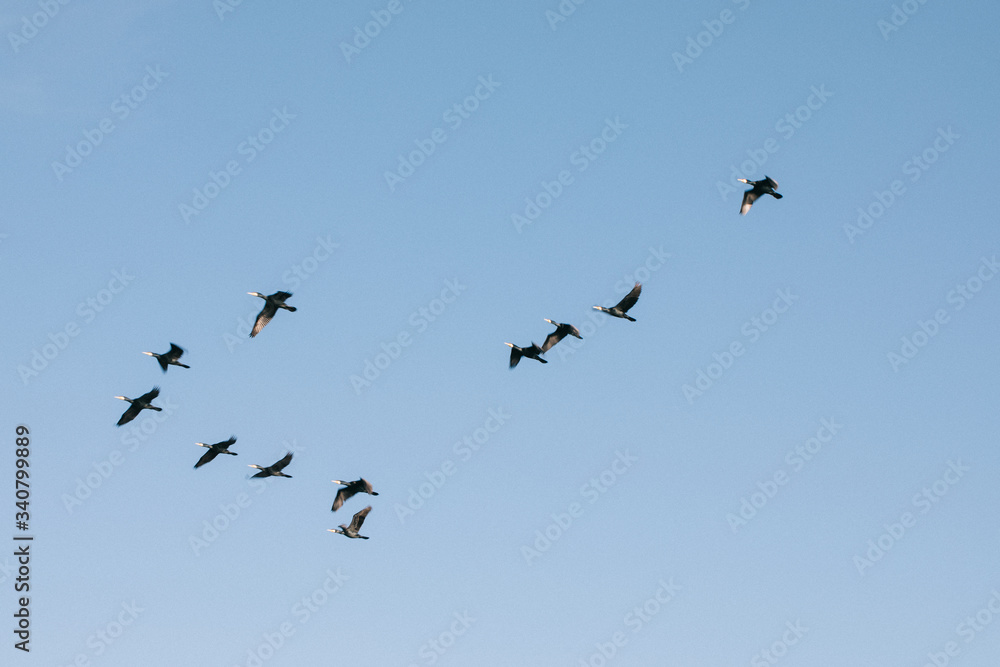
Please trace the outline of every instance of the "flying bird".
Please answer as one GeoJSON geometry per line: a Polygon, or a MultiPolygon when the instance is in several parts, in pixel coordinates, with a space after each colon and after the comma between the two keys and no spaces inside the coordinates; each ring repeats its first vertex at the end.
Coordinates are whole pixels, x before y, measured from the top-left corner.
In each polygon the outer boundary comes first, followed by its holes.
{"type": "Polygon", "coordinates": [[[131,421],[144,409],[148,409],[161,412],[162,408],[151,405],[151,401],[155,399],[159,394],[159,387],[154,386],[152,390],[135,399],[131,399],[124,396],[116,396],[115,398],[129,402],[131,405],[122,415],[116,426],[120,426],[131,421]]]}
{"type": "Polygon", "coordinates": [[[279,308],[285,309],[291,312],[295,312],[296,308],[285,304],[285,301],[293,295],[283,291],[278,291],[276,293],[266,296],[258,292],[248,292],[249,295],[256,296],[265,300],[265,304],[257,317],[253,328],[250,334],[251,338],[256,336],[271,320],[279,308]]]}
{"type": "Polygon", "coordinates": [[[536,360],[542,363],[548,363],[545,359],[540,356],[544,351],[537,344],[532,343],[531,347],[522,348],[509,343],[504,344],[511,347],[511,351],[509,368],[512,369],[517,366],[522,356],[536,360]]]}
{"type": "Polygon", "coordinates": [[[358,531],[360,530],[368,514],[373,507],[368,506],[354,514],[350,525],[341,524],[338,529],[328,529],[328,531],[338,533],[350,538],[370,539],[366,536],[360,535],[358,531]]]}
{"type": "Polygon", "coordinates": [[[635,323],[635,319],[626,314],[628,310],[634,306],[640,296],[641,290],[641,284],[637,281],[632,290],[616,305],[610,309],[599,306],[593,306],[593,308],[604,312],[612,316],[626,319],[635,323]]]}
{"type": "Polygon", "coordinates": [[[169,351],[163,354],[158,354],[150,352],[143,352],[143,354],[150,356],[155,357],[159,363],[164,373],[168,370],[168,365],[174,365],[186,368],[190,368],[189,366],[181,363],[178,360],[184,352],[182,348],[171,342],[171,347],[169,351]]]}
{"type": "Polygon", "coordinates": [[[549,319],[544,320],[557,327],[556,330],[548,335],[540,348],[543,353],[546,352],[563,339],[567,335],[571,335],[582,340],[579,330],[573,325],[563,323],[559,323],[549,319]]]}
{"type": "Polygon", "coordinates": [[[739,181],[751,185],[751,189],[745,191],[740,210],[740,214],[744,215],[748,212],[755,201],[760,197],[766,194],[770,194],[777,199],[781,199],[782,195],[774,191],[779,187],[777,182],[765,175],[764,180],[754,181],[750,181],[746,179],[736,179],[739,181]]]}
{"type": "Polygon", "coordinates": [[[233,445],[237,440],[236,436],[231,436],[227,441],[216,443],[211,445],[203,443],[196,443],[196,445],[209,449],[202,456],[194,466],[195,470],[196,469],[212,461],[220,454],[237,455],[237,453],[229,451],[228,447],[233,445]]]}
{"type": "Polygon", "coordinates": [[[291,478],[292,476],[286,474],[281,471],[291,462],[293,456],[293,452],[288,452],[283,458],[270,466],[264,467],[249,463],[249,467],[261,470],[252,476],[252,478],[261,478],[275,476],[291,478]]]}
{"type": "Polygon", "coordinates": [[[338,491],[332,506],[331,511],[336,511],[349,499],[358,493],[367,493],[374,496],[380,495],[373,490],[372,484],[363,478],[355,481],[349,482],[338,480],[331,481],[344,486],[338,490],[338,491]]]}

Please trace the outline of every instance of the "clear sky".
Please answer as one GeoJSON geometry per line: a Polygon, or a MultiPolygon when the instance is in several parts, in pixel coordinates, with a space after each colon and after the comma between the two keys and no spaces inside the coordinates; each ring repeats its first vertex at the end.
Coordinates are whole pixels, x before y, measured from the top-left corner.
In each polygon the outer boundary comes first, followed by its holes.
{"type": "Polygon", "coordinates": [[[994,2],[582,2],[487,3],[378,0],[363,3],[146,0],[112,3],[11,0],[2,9],[0,269],[8,292],[2,339],[0,466],[0,662],[4,665],[575,665],[995,666],[1000,650],[1000,504],[997,391],[1000,247],[996,211],[999,6],[994,2]],[[15,535],[30,534],[30,654],[15,649],[15,535]],[[528,358],[509,371],[507,343],[541,343],[552,328],[543,318],[575,324],[584,335],[551,348],[546,366],[528,358]],[[30,429],[30,529],[15,529],[16,426],[30,429]],[[295,294],[257,338],[246,337],[262,302],[246,292],[295,294]],[[741,218],[741,177],[778,180],[784,199],[762,198],[741,218]],[[117,429],[124,402],[157,386],[161,408],[117,429]],[[366,477],[380,496],[357,496],[331,514],[337,480],[366,477]],[[637,280],[644,290],[627,323],[591,309],[617,302],[637,280]],[[250,464],[267,465],[294,450],[288,478],[249,482],[250,464]],[[370,503],[364,542],[327,532],[370,503]],[[236,451],[194,471],[202,447],[233,435],[236,451]],[[164,352],[176,342],[190,367],[162,371],[143,351],[164,352]]]}

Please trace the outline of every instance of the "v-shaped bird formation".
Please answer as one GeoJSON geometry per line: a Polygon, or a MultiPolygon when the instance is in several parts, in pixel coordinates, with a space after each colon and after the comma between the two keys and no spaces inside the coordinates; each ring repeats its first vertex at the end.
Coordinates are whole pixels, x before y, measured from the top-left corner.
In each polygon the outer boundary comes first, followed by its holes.
{"type": "MultiPolygon", "coordinates": [[[[546,318],[543,320],[556,328],[545,337],[541,346],[533,342],[525,347],[504,343],[510,347],[509,369],[515,368],[523,357],[547,364],[543,355],[568,336],[583,340],[579,329],[573,325],[546,318]]],[[[246,293],[264,300],[264,304],[248,336],[255,339],[281,309],[296,313],[297,308],[286,303],[293,293],[278,291],[270,295],[254,292],[246,293]]],[[[121,426],[132,421],[144,410],[161,411],[153,402],[159,396],[160,388],[156,386],[137,398],[115,397],[130,404],[116,424],[121,426]]],[[[353,481],[331,480],[340,485],[330,510],[336,512],[355,495],[363,493],[373,496],[379,495],[368,480],[361,478],[353,481]]],[[[737,180],[752,185],[751,189],[745,191],[740,210],[740,215],[745,215],[756,200],[765,194],[781,200],[782,195],[777,192],[778,183],[766,175],[762,181],[737,180]]],[[[613,307],[596,306],[592,307],[614,318],[637,322],[628,312],[637,304],[642,291],[642,283],[636,282],[631,290],[613,307]]],[[[215,460],[221,454],[236,456],[236,452],[230,450],[238,440],[234,434],[227,440],[211,444],[200,442],[194,444],[207,449],[193,466],[195,470],[215,460]]],[[[251,478],[283,477],[292,478],[285,470],[292,462],[294,452],[287,452],[281,459],[269,465],[248,464],[258,471],[251,478]]],[[[327,530],[354,539],[370,539],[360,533],[363,523],[373,508],[369,505],[354,514],[350,523],[327,530]]],[[[156,359],[163,373],[171,366],[190,369],[189,365],[179,362],[186,350],[171,341],[169,351],[162,353],[142,352],[156,359]]]]}

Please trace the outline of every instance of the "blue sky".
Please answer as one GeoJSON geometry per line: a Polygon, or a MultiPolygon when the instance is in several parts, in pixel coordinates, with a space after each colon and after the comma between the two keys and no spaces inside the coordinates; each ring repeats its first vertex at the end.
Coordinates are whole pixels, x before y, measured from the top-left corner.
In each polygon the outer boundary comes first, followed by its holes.
{"type": "Polygon", "coordinates": [[[0,264],[11,301],[3,327],[6,532],[14,536],[15,427],[30,428],[31,653],[14,649],[14,547],[0,557],[0,609],[8,623],[3,665],[313,665],[360,661],[380,665],[927,665],[993,666],[1000,651],[997,362],[999,240],[993,203],[997,156],[998,8],[987,1],[805,6],[794,2],[474,3],[389,0],[358,4],[152,1],[104,4],[14,1],[1,12],[4,207],[0,223],[0,264]],[[508,371],[505,343],[541,343],[552,328],[542,318],[576,324],[584,334],[508,371]],[[258,338],[246,337],[261,302],[247,291],[295,293],[258,338]],[[741,182],[768,174],[780,183],[781,201],[766,196],[740,217],[741,182]],[[162,409],[116,429],[124,402],[157,386],[162,409]],[[365,476],[378,491],[330,512],[338,480],[365,476]],[[590,309],[617,302],[637,280],[645,287],[628,323],[590,309]],[[292,450],[291,478],[249,482],[247,464],[270,464],[292,450]],[[370,502],[364,542],[327,533],[370,502]],[[237,453],[194,471],[201,447],[233,436],[237,453]],[[164,352],[172,341],[186,349],[185,364],[164,374],[142,351],[164,352]]]}

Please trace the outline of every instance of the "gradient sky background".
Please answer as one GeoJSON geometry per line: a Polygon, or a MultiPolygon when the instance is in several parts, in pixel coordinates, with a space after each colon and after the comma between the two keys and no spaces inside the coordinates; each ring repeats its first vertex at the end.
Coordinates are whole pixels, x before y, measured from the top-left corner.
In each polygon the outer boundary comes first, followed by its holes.
{"type": "Polygon", "coordinates": [[[16,0],[2,13],[3,202],[0,260],[9,303],[0,334],[4,354],[0,540],[14,536],[14,430],[19,423],[31,428],[31,655],[13,649],[13,545],[0,550],[2,664],[95,665],[600,665],[615,642],[614,665],[922,666],[955,641],[949,665],[992,667],[1000,654],[1000,549],[997,382],[1000,280],[987,280],[1000,247],[996,211],[999,7],[993,2],[924,2],[897,30],[883,34],[893,3],[708,2],[587,2],[554,28],[545,14],[560,4],[401,1],[402,11],[348,61],[341,47],[390,3],[243,3],[220,15],[209,0],[63,4],[37,33],[20,33],[40,5],[16,0]],[[508,371],[506,342],[540,344],[551,328],[542,318],[575,323],[585,336],[508,371]],[[262,302],[245,292],[283,290],[295,295],[257,339],[245,336],[262,302]],[[785,199],[764,198],[740,218],[738,176],[776,178],[785,199]],[[165,410],[116,429],[124,403],[155,385],[165,410]],[[384,176],[439,128],[445,141],[392,189],[384,176]],[[334,478],[367,477],[382,495],[356,497],[333,515],[334,478]],[[631,324],[590,310],[616,302],[636,279],[645,285],[631,324]],[[571,180],[530,225],[511,221],[565,170],[571,180]],[[294,449],[289,478],[251,485],[247,463],[269,464],[294,449]],[[197,215],[181,213],[231,160],[239,170],[197,215]],[[112,130],[69,172],[52,166],[103,123],[112,130]],[[445,112],[475,93],[482,77],[498,84],[457,127],[445,112]],[[142,351],[164,352],[172,341],[184,347],[189,368],[162,372],[142,351]],[[370,502],[364,542],[326,533],[370,502]],[[232,435],[237,453],[192,471],[201,447],[232,435]],[[906,364],[890,363],[922,324],[934,332],[906,364]],[[280,119],[281,131],[252,160],[244,142],[280,119]],[[476,452],[459,444],[487,425],[492,411],[505,419],[476,452]],[[618,135],[591,159],[579,155],[611,122],[618,135]],[[808,462],[794,457],[818,433],[828,440],[808,462]],[[869,567],[858,563],[879,539],[892,548],[869,567]],[[732,517],[753,497],[761,507],[734,531],[732,517]],[[395,359],[377,356],[402,333],[410,337],[395,359]],[[384,366],[368,387],[351,383],[376,361],[384,366]],[[715,376],[701,395],[684,394],[701,372],[715,376]],[[428,498],[411,514],[400,513],[422,486],[428,498]],[[621,474],[607,473],[619,453],[635,459],[621,474]],[[858,208],[881,214],[857,234],[858,208]],[[613,481],[601,494],[583,488],[602,474],[613,481]],[[898,539],[887,535],[907,512],[914,519],[898,539]],[[576,502],[578,512],[565,529],[552,526],[576,502]],[[117,272],[129,281],[117,294],[106,291],[117,272]],[[793,303],[773,320],[779,290],[793,303]],[[434,301],[457,282],[452,303],[434,301]],[[920,500],[935,484],[944,497],[920,500]],[[301,600],[323,600],[305,615],[301,600]],[[696,54],[679,68],[674,53],[696,54]]]}

